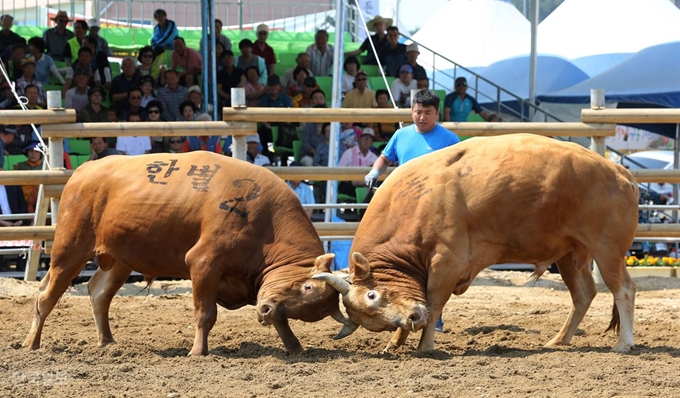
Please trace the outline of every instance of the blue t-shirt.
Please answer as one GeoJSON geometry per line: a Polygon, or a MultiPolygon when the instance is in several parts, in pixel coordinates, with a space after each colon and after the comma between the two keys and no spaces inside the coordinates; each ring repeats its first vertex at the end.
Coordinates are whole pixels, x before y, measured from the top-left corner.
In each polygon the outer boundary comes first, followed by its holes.
{"type": "Polygon", "coordinates": [[[260,98],[260,107],[273,107],[288,108],[292,108],[293,106],[291,98],[287,95],[279,92],[277,99],[273,99],[269,94],[265,94],[264,96],[260,98]]]}
{"type": "Polygon", "coordinates": [[[437,124],[432,130],[426,133],[420,133],[416,131],[414,124],[397,130],[388,143],[382,153],[386,157],[393,163],[398,161],[401,166],[412,159],[458,143],[460,140],[456,134],[437,124]]]}
{"type": "Polygon", "coordinates": [[[462,101],[459,95],[455,92],[446,95],[444,102],[444,108],[450,108],[450,120],[453,122],[467,122],[469,113],[473,110],[478,114],[482,112],[482,108],[474,98],[466,94],[462,101]]]}

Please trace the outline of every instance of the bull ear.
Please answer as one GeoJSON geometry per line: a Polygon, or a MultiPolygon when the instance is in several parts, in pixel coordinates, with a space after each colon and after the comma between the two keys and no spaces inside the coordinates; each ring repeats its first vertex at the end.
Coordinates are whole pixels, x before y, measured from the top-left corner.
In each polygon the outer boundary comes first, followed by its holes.
{"type": "Polygon", "coordinates": [[[350,275],[352,278],[352,280],[362,280],[366,278],[370,277],[370,265],[368,261],[362,254],[358,252],[353,252],[350,260],[351,270],[350,275]]]}
{"type": "Polygon", "coordinates": [[[334,258],[336,254],[330,253],[316,257],[315,264],[312,270],[312,275],[317,273],[322,272],[330,273],[334,258]]]}

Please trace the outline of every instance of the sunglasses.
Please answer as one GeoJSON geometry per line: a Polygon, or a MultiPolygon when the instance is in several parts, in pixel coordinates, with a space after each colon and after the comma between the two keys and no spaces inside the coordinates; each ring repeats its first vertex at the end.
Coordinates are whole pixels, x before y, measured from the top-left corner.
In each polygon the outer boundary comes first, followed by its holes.
{"type": "Polygon", "coordinates": [[[268,32],[262,31],[257,33],[259,34],[257,35],[268,35],[268,32]]]}
{"type": "Polygon", "coordinates": [[[355,79],[357,82],[364,81],[368,80],[365,78],[361,78],[359,79],[355,79]]]}
{"type": "Polygon", "coordinates": [[[142,58],[153,58],[153,54],[144,54],[143,53],[142,58]]]}
{"type": "Polygon", "coordinates": [[[135,100],[140,100],[143,98],[140,96],[131,96],[130,99],[135,100]]]}
{"type": "Polygon", "coordinates": [[[151,109],[153,110],[148,110],[148,113],[151,114],[159,114],[160,112],[160,111],[156,109],[151,109]]]}
{"type": "Polygon", "coordinates": [[[179,144],[183,142],[180,140],[170,140],[170,142],[169,140],[170,144],[179,144]]]}

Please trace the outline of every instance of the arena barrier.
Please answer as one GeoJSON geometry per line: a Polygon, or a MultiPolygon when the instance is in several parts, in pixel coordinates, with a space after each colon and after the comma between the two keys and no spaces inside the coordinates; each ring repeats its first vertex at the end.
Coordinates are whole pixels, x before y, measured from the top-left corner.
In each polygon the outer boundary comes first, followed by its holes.
{"type": "MultiPolygon", "coordinates": [[[[63,169],[63,138],[67,137],[130,136],[138,135],[167,136],[230,135],[234,137],[232,152],[236,158],[245,159],[246,146],[245,136],[256,133],[256,122],[296,121],[317,122],[357,121],[370,122],[411,122],[410,110],[400,109],[340,109],[318,108],[291,109],[241,108],[224,108],[224,121],[204,122],[79,123],[75,123],[75,111],[56,109],[33,111],[0,110],[0,116],[17,124],[42,124],[42,136],[49,139],[47,158],[54,169],[42,171],[0,171],[0,183],[8,185],[41,185],[33,226],[23,227],[0,228],[0,240],[21,240],[44,241],[43,248],[47,254],[54,236],[55,225],[46,226],[47,200],[52,199],[52,213],[55,221],[58,210],[58,200],[65,184],[73,172],[63,169]]],[[[645,110],[637,109],[602,110],[584,110],[584,123],[443,123],[444,127],[466,136],[488,136],[526,132],[549,136],[563,136],[592,137],[592,149],[604,155],[604,137],[614,135],[617,116],[628,122],[655,122],[662,119],[664,123],[680,123],[680,109],[669,115],[660,115],[658,119],[645,118],[645,110]],[[608,123],[602,124],[597,112],[602,112],[608,123]]],[[[369,168],[343,168],[309,167],[288,168],[272,167],[271,170],[283,179],[305,179],[322,181],[339,180],[362,180],[369,168]]],[[[640,224],[638,229],[637,237],[680,237],[680,224],[640,224]]],[[[633,173],[639,182],[680,182],[680,170],[640,170],[633,173]]],[[[322,223],[314,223],[320,236],[353,237],[359,223],[322,223]]],[[[36,249],[31,249],[24,279],[35,281],[40,251],[36,249]]],[[[650,114],[661,110],[649,109],[650,114]]]]}

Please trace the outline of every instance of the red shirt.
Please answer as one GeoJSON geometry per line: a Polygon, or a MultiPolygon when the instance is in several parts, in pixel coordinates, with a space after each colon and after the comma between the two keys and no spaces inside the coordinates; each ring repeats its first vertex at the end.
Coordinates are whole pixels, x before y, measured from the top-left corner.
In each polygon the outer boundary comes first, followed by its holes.
{"type": "Polygon", "coordinates": [[[194,50],[190,48],[186,48],[183,56],[181,56],[175,51],[173,51],[171,61],[172,59],[172,69],[177,69],[177,66],[179,66],[185,71],[192,67],[197,67],[200,71],[202,68],[202,59],[200,55],[194,50]]]}
{"type": "Polygon", "coordinates": [[[262,48],[260,42],[255,41],[253,47],[252,53],[261,57],[265,60],[265,64],[269,65],[272,64],[276,64],[276,57],[274,51],[272,47],[265,43],[262,48]]]}

